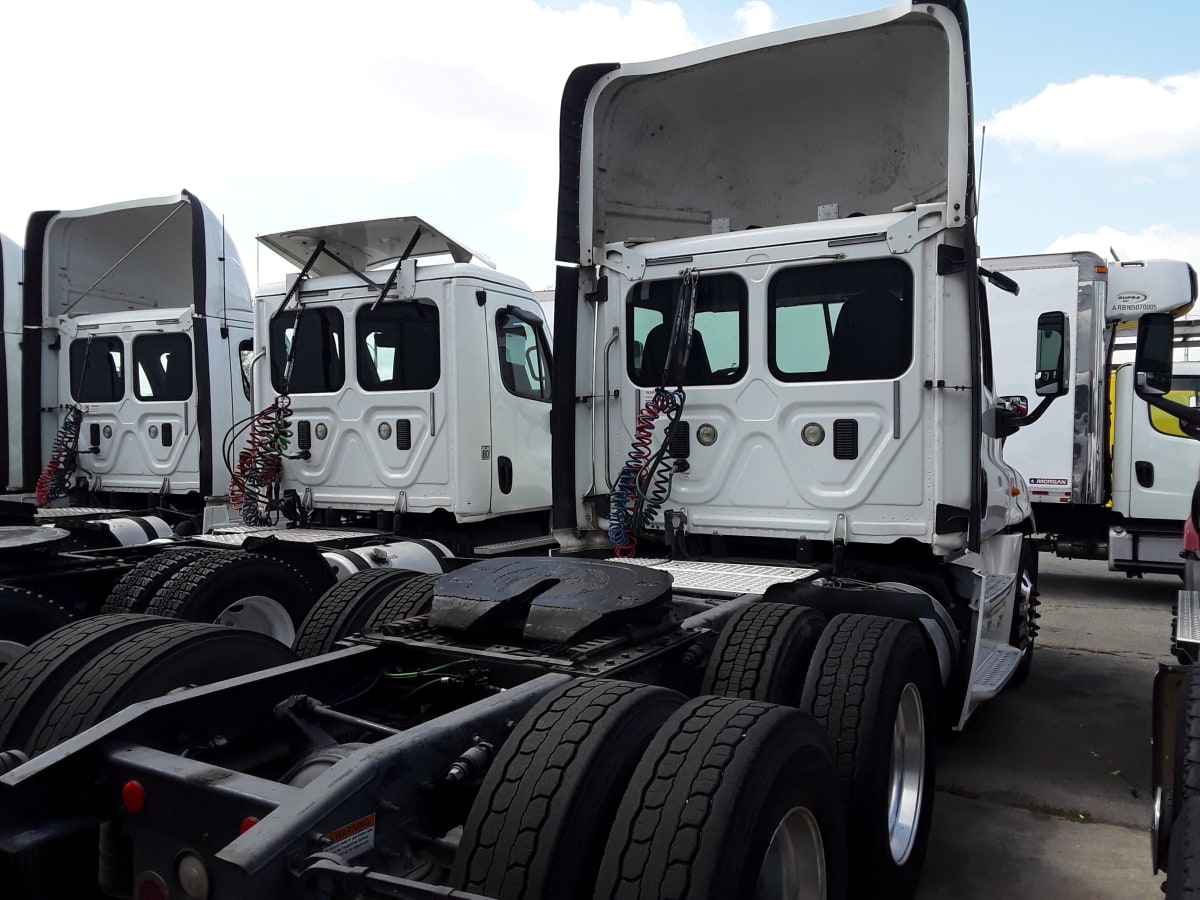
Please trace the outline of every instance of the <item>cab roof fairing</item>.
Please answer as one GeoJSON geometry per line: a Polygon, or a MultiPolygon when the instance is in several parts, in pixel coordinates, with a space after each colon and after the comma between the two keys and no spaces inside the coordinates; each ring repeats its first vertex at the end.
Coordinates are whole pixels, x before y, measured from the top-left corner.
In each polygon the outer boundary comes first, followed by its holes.
{"type": "Polygon", "coordinates": [[[208,315],[239,310],[248,311],[251,292],[236,248],[228,238],[222,220],[186,189],[175,195],[126,201],[83,209],[33,213],[27,233],[27,245],[37,245],[42,269],[40,307],[44,322],[53,322],[65,315],[81,315],[135,309],[194,307],[198,314],[208,315]]]}
{"type": "Polygon", "coordinates": [[[939,0],[918,4],[906,0],[877,11],[752,37],[658,61],[615,66],[600,65],[577,68],[564,91],[560,143],[561,159],[558,261],[593,265],[602,246],[627,240],[661,240],[709,233],[713,218],[729,217],[732,230],[816,220],[818,205],[838,203],[840,215],[884,213],[911,203],[946,202],[949,224],[964,225],[973,213],[973,135],[966,11],[960,0],[939,0]]]}
{"type": "MultiPolygon", "coordinates": [[[[418,258],[436,255],[449,255],[456,263],[465,264],[475,258],[494,270],[496,265],[486,256],[476,252],[456,241],[418,217],[406,216],[295,229],[258,237],[259,242],[284,259],[300,267],[306,266],[320,241],[324,241],[326,249],[360,272],[365,272],[371,267],[395,262],[402,258],[418,258]]],[[[316,276],[336,275],[345,271],[343,266],[328,256],[322,255],[314,259],[311,270],[316,276]]]]}

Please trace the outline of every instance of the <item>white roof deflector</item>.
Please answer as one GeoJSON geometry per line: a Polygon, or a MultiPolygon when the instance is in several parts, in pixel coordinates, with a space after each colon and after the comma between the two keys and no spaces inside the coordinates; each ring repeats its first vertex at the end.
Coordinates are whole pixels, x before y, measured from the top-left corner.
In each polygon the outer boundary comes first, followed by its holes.
{"type": "MultiPolygon", "coordinates": [[[[484,255],[474,252],[417,217],[408,216],[299,229],[257,237],[260,242],[284,258],[302,268],[311,260],[319,242],[325,241],[325,250],[360,272],[384,263],[410,258],[449,254],[455,262],[465,263],[474,258],[495,269],[494,263],[484,255]]],[[[310,272],[319,276],[336,274],[344,270],[344,266],[322,253],[313,261],[310,272]]]]}

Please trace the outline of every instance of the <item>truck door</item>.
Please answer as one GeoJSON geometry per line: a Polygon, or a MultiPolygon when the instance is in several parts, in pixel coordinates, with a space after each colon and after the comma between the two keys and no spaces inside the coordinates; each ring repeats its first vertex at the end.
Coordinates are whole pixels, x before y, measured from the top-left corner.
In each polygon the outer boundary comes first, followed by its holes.
{"type": "Polygon", "coordinates": [[[129,330],[127,325],[120,333],[80,332],[71,340],[63,364],[64,402],[80,404],[84,411],[78,445],[81,452],[80,470],[99,477],[102,488],[112,490],[154,490],[166,480],[171,491],[197,490],[199,485],[199,434],[197,429],[192,339],[188,333],[154,330],[129,330]]]}
{"type": "Polygon", "coordinates": [[[430,299],[378,302],[377,295],[356,294],[338,298],[338,305],[313,305],[302,312],[298,326],[293,311],[280,314],[271,323],[271,378],[276,391],[290,391],[295,450],[308,455],[287,466],[289,486],[310,494],[317,506],[345,505],[351,508],[405,509],[417,512],[450,507],[448,461],[444,434],[444,397],[439,309],[430,299]],[[285,382],[284,373],[289,352],[294,358],[290,380],[285,382]]]}
{"type": "MultiPolygon", "coordinates": [[[[1132,518],[1159,519],[1182,521],[1187,515],[1200,457],[1200,443],[1182,434],[1177,419],[1137,398],[1132,389],[1132,366],[1122,366],[1117,373],[1117,423],[1114,432],[1114,509],[1132,518]],[[1127,501],[1122,502],[1125,486],[1127,501]]],[[[1178,364],[1167,399],[1193,407],[1200,406],[1200,367],[1178,364]]]]}
{"type": "Polygon", "coordinates": [[[510,295],[488,291],[487,323],[491,378],[492,466],[493,474],[491,512],[503,513],[547,508],[550,504],[550,429],[549,422],[551,391],[549,344],[542,318],[532,301],[520,302],[510,295]]]}

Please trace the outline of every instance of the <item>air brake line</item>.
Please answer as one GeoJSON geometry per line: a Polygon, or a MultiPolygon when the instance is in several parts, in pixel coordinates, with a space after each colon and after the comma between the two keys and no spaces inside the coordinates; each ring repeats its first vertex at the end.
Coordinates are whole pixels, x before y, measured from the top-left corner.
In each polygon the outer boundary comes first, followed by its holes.
{"type": "MultiPolygon", "coordinates": [[[[65,407],[64,419],[54,440],[45,468],[38,478],[35,487],[35,502],[40,507],[47,506],[51,502],[67,495],[70,485],[70,477],[76,471],[78,463],[78,442],[82,424],[83,410],[78,404],[70,404],[65,407]]],[[[80,397],[90,358],[94,334],[89,334],[86,343],[83,362],[73,397],[80,397]]]]}
{"type": "Polygon", "coordinates": [[[697,298],[698,272],[694,269],[685,270],[674,308],[670,335],[660,383],[653,395],[639,410],[631,449],[610,497],[609,536],[618,557],[634,557],[639,535],[653,523],[659,510],[670,496],[673,476],[687,464],[680,460],[673,466],[663,466],[669,457],[672,439],[681,419],[686,399],[682,385],[691,348],[697,298]],[[656,422],[660,415],[667,415],[667,424],[661,445],[656,453],[650,454],[656,422]],[[665,386],[671,383],[678,385],[673,391],[665,386]]]}

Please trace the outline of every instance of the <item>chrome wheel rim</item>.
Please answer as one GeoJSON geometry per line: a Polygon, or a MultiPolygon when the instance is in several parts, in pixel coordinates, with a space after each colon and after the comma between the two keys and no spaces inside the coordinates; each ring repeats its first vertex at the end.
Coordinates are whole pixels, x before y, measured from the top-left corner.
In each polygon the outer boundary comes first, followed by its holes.
{"type": "Polygon", "coordinates": [[[756,883],[755,900],[784,900],[788,898],[826,898],[827,884],[822,836],[819,825],[811,811],[803,807],[795,807],[784,816],[775,829],[765,855],[756,883]]]}
{"type": "Polygon", "coordinates": [[[241,598],[224,609],[214,620],[216,624],[240,628],[266,635],[290,647],[295,639],[295,627],[289,613],[280,603],[272,598],[260,595],[254,595],[241,598]]]}
{"type": "Polygon", "coordinates": [[[920,693],[912,682],[906,684],[901,694],[893,734],[889,786],[888,832],[891,855],[896,865],[903,865],[911,853],[917,837],[924,787],[926,748],[925,725],[920,693]]]}

